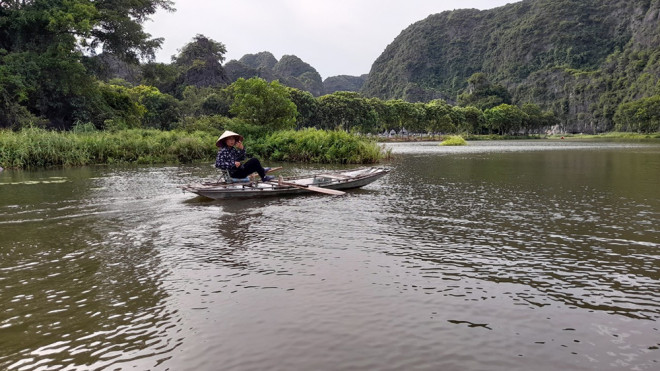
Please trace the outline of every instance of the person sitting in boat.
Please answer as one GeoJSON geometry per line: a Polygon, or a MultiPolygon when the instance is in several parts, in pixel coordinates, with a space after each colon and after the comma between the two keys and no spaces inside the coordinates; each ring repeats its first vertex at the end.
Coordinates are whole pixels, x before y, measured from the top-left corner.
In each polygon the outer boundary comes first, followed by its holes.
{"type": "Polygon", "coordinates": [[[252,158],[243,163],[240,163],[246,159],[246,152],[242,142],[244,138],[240,135],[231,131],[226,131],[216,140],[216,145],[219,149],[216,159],[215,167],[220,169],[227,170],[232,178],[244,178],[255,172],[261,177],[262,181],[269,181],[274,179],[274,177],[265,175],[271,168],[264,168],[258,159],[252,158]]]}

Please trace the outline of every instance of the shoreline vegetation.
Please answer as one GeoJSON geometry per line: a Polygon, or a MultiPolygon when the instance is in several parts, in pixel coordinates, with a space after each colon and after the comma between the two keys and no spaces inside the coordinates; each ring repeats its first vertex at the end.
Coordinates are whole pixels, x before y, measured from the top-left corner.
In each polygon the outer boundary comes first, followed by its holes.
{"type": "MultiPolygon", "coordinates": [[[[188,131],[178,130],[164,131],[156,129],[127,129],[115,131],[51,131],[39,128],[26,128],[19,131],[0,130],[0,167],[7,169],[31,169],[55,167],[67,167],[108,164],[147,164],[190,163],[206,161],[213,162],[217,153],[217,149],[214,144],[218,136],[216,131],[188,131]]],[[[300,131],[290,130],[277,131],[258,137],[246,135],[246,143],[249,155],[268,161],[355,164],[371,164],[390,157],[390,151],[386,150],[374,140],[341,131],[327,131],[312,129],[305,129],[300,131]]]]}
{"type": "Polygon", "coordinates": [[[423,136],[415,135],[387,137],[379,138],[378,142],[406,142],[429,141],[442,141],[449,137],[459,136],[468,141],[497,140],[533,140],[542,139],[553,140],[557,139],[562,140],[609,140],[632,141],[653,141],[660,140],[660,132],[643,134],[641,133],[619,132],[609,132],[597,134],[585,134],[581,133],[575,134],[542,134],[520,135],[501,135],[497,134],[487,135],[465,134],[437,135],[423,136]]]}
{"type": "MultiPolygon", "coordinates": [[[[0,169],[30,169],[112,164],[175,164],[213,161],[218,151],[214,144],[219,132],[199,130],[192,131],[178,130],[164,131],[156,129],[127,129],[114,131],[76,130],[61,132],[35,128],[25,128],[19,131],[0,130],[0,169]]],[[[516,136],[506,135],[462,135],[410,136],[383,138],[368,137],[339,130],[331,131],[310,128],[301,130],[284,130],[258,135],[246,135],[246,144],[249,149],[249,154],[265,161],[348,164],[374,164],[391,158],[391,150],[384,149],[385,142],[445,141],[451,143],[446,145],[465,145],[464,141],[525,139],[630,141],[643,142],[660,142],[660,133],[645,134],[613,132],[594,135],[581,134],[525,135],[516,136]]]]}
{"type": "MultiPolygon", "coordinates": [[[[555,49],[533,52],[534,61],[521,63],[519,58],[505,59],[497,69],[476,62],[463,69],[471,51],[484,49],[461,44],[457,52],[447,54],[451,61],[433,57],[436,68],[420,68],[420,76],[396,73],[425,63],[425,52],[409,53],[423,43],[398,38],[392,45],[405,55],[417,55],[416,60],[397,67],[400,58],[380,64],[383,73],[371,71],[362,88],[326,89],[316,70],[293,55],[278,61],[272,54],[246,55],[249,64],[224,63],[228,47],[199,33],[182,47],[169,65],[152,61],[163,40],[143,32],[142,22],[158,9],[173,10],[170,0],[147,0],[129,2],[69,1],[42,2],[28,1],[0,7],[0,17],[6,25],[0,47],[0,167],[23,169],[121,163],[153,164],[213,161],[216,149],[212,144],[224,129],[243,134],[251,155],[267,161],[355,164],[373,164],[392,155],[381,142],[426,140],[422,135],[406,136],[410,133],[445,133],[434,141],[454,135],[455,142],[502,139],[535,139],[653,141],[660,136],[660,85],[657,78],[659,54],[642,45],[624,48],[626,38],[641,40],[654,35],[652,27],[642,27],[639,36],[624,33],[622,38],[582,46],[587,34],[607,34],[614,23],[600,21],[573,29],[570,22],[552,37],[570,40],[555,49]],[[523,133],[578,132],[628,132],[599,135],[519,135],[523,133]],[[540,80],[527,88],[520,84],[528,75],[540,80]],[[459,66],[445,69],[442,63],[459,66]]],[[[609,7],[592,0],[585,9],[598,19],[605,19],[620,6],[609,7]]],[[[498,43],[495,47],[505,54],[525,40],[526,28],[514,29],[516,43],[498,43]]],[[[423,33],[426,40],[443,40],[444,26],[429,24],[423,33]]],[[[559,12],[556,19],[574,19],[572,15],[559,12]]],[[[655,10],[647,4],[641,12],[655,10]]],[[[458,12],[445,16],[461,17],[458,12]]]]}

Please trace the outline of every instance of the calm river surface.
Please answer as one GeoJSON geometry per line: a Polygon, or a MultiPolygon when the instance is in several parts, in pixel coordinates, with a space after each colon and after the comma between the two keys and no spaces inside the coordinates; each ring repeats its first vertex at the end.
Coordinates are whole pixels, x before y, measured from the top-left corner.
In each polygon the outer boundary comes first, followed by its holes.
{"type": "MultiPolygon", "coordinates": [[[[660,144],[509,141],[501,142],[472,142],[466,147],[441,147],[434,143],[389,144],[395,155],[389,175],[373,184],[340,197],[322,195],[235,201],[205,201],[175,187],[215,176],[211,166],[92,167],[38,171],[5,171],[0,173],[0,370],[555,370],[660,370],[660,144]]],[[[285,164],[283,175],[314,172],[328,167],[285,164]]]]}

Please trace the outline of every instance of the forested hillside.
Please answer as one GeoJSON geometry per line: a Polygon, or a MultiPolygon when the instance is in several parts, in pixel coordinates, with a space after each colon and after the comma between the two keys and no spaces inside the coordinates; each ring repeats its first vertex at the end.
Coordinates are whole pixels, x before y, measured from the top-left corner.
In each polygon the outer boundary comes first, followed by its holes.
{"type": "Polygon", "coordinates": [[[442,98],[454,104],[468,87],[467,81],[474,73],[484,73],[493,84],[504,86],[511,95],[514,104],[535,103],[558,114],[562,130],[580,132],[598,132],[614,129],[615,115],[622,104],[660,94],[660,0],[526,0],[491,10],[456,10],[433,15],[408,27],[391,43],[374,63],[362,90],[365,95],[385,99],[402,99],[414,102],[442,98]]]}
{"type": "Polygon", "coordinates": [[[143,32],[142,23],[159,8],[171,10],[171,0],[143,0],[136,2],[90,2],[86,0],[51,1],[0,1],[0,128],[20,129],[33,126],[68,130],[80,126],[113,131],[128,129],[222,129],[236,121],[279,129],[278,119],[283,118],[286,127],[354,130],[363,133],[381,133],[396,129],[416,132],[520,135],[555,131],[595,133],[614,130],[643,133],[660,132],[660,0],[526,0],[487,11],[459,10],[432,15],[404,30],[375,61],[368,76],[334,76],[323,81],[315,68],[294,55],[284,55],[278,60],[269,52],[250,54],[224,64],[227,48],[223,43],[198,34],[167,63],[154,63],[153,55],[163,41],[143,32]]]}

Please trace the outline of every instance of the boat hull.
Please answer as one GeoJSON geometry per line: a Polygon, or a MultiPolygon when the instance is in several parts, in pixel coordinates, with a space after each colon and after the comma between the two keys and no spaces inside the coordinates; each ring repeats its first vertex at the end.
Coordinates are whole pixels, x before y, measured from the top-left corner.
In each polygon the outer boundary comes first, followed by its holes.
{"type": "Polygon", "coordinates": [[[362,169],[319,174],[310,176],[283,178],[282,185],[278,181],[250,183],[216,183],[194,184],[180,187],[185,191],[213,199],[228,199],[245,198],[266,197],[318,193],[311,189],[305,189],[309,186],[338,190],[345,190],[359,188],[374,182],[389,173],[389,169],[379,168],[362,169]]]}

